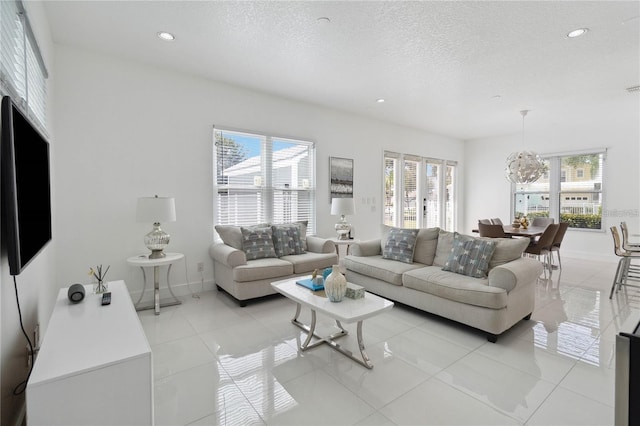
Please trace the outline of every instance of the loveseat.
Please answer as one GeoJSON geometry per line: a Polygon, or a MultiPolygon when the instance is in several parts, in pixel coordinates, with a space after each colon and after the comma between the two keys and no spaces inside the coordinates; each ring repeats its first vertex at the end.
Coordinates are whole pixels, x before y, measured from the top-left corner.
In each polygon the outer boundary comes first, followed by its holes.
{"type": "Polygon", "coordinates": [[[272,225],[264,223],[246,227],[236,226],[216,226],[215,228],[222,241],[211,246],[209,252],[214,262],[214,277],[217,289],[227,291],[242,307],[246,306],[248,300],[276,293],[271,286],[271,282],[283,279],[311,274],[316,269],[323,269],[339,263],[334,243],[330,240],[312,236],[306,236],[306,221],[287,224],[272,225]]]}
{"type": "Polygon", "coordinates": [[[543,270],[541,263],[534,259],[521,257],[529,242],[528,238],[476,238],[435,228],[411,230],[383,226],[381,238],[351,245],[351,254],[344,259],[347,280],[364,287],[368,291],[415,308],[471,326],[486,332],[488,341],[496,342],[498,336],[523,319],[529,319],[534,308],[536,282],[543,270]]]}

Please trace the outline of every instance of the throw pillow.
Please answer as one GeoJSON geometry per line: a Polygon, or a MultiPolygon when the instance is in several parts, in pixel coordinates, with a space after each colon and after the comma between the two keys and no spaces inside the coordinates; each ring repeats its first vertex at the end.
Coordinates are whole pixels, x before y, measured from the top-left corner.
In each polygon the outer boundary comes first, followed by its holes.
{"type": "Polygon", "coordinates": [[[454,233],[453,245],[449,257],[442,270],[452,272],[477,278],[486,278],[489,267],[489,263],[495,249],[496,243],[493,241],[482,240],[456,233],[454,233]]]}
{"type": "Polygon", "coordinates": [[[307,230],[308,220],[303,220],[305,221],[298,221],[290,223],[280,224],[275,224],[275,226],[297,226],[299,229],[300,239],[302,243],[302,247],[305,252],[307,249],[307,244],[306,240],[307,230]]]}
{"type": "Polygon", "coordinates": [[[444,266],[449,257],[451,250],[453,245],[454,233],[440,229],[438,239],[434,261],[433,260],[433,265],[440,266],[444,266]]]}
{"type": "MultiPolygon", "coordinates": [[[[240,226],[228,225],[215,225],[215,229],[218,234],[222,240],[224,244],[225,244],[238,250],[243,250],[243,240],[241,231],[240,226]]],[[[262,223],[252,226],[245,226],[246,229],[261,228],[267,227],[270,225],[266,223],[262,223]]]]}
{"type": "Polygon", "coordinates": [[[420,228],[418,234],[416,241],[416,246],[414,254],[414,262],[422,263],[429,266],[433,264],[437,247],[440,228],[437,227],[433,228],[420,228]]]}
{"type": "Polygon", "coordinates": [[[288,255],[296,255],[305,253],[300,233],[300,226],[292,224],[293,225],[272,225],[273,240],[276,256],[280,257],[288,255]]]}
{"type": "Polygon", "coordinates": [[[415,248],[415,244],[418,233],[418,229],[408,229],[394,228],[389,231],[389,233],[383,252],[383,258],[387,259],[396,260],[405,263],[413,264],[413,257],[415,248]]]}
{"type": "Polygon", "coordinates": [[[276,257],[276,255],[273,243],[273,235],[271,227],[259,228],[247,228],[241,227],[242,239],[242,250],[245,252],[247,260],[253,260],[263,258],[269,258],[276,257]]]}

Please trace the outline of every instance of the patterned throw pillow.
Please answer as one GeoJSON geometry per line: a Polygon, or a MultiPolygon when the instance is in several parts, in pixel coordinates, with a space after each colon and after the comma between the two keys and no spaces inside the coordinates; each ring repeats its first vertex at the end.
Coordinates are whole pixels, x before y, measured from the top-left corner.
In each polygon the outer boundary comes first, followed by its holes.
{"type": "Polygon", "coordinates": [[[388,259],[395,260],[409,264],[413,263],[413,258],[417,236],[419,231],[418,229],[410,229],[392,228],[389,232],[383,251],[383,258],[388,259]]]}
{"type": "Polygon", "coordinates": [[[276,257],[276,255],[273,243],[273,235],[271,227],[259,228],[247,228],[241,227],[242,237],[242,248],[246,255],[247,260],[253,260],[263,258],[267,258],[276,257]]]}
{"type": "Polygon", "coordinates": [[[272,225],[273,240],[276,256],[280,257],[288,255],[296,255],[305,253],[300,232],[300,227],[296,225],[272,225]]]}
{"type": "Polygon", "coordinates": [[[496,245],[495,241],[482,240],[456,233],[454,233],[453,245],[449,257],[442,270],[453,272],[477,278],[486,278],[489,267],[489,263],[494,252],[496,245]]]}

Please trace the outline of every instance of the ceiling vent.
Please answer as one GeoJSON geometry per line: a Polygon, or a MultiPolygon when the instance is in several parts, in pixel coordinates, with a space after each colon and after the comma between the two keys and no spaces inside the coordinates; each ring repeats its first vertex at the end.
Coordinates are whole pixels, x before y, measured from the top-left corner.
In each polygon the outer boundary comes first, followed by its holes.
{"type": "Polygon", "coordinates": [[[633,86],[626,88],[626,91],[629,93],[640,92],[640,85],[635,85],[637,86],[633,86]]]}

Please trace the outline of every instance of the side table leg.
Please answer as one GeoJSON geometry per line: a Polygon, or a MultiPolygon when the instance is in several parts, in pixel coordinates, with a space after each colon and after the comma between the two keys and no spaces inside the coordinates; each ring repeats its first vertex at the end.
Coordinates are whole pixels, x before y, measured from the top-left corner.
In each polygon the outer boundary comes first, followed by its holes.
{"type": "Polygon", "coordinates": [[[170,283],[170,272],[172,265],[171,263],[168,267],[167,274],[167,283],[168,289],[171,295],[177,303],[181,303],[180,301],[175,295],[172,290],[170,283]]]}
{"type": "Polygon", "coordinates": [[[134,305],[137,309],[143,297],[144,293],[146,289],[146,274],[144,269],[145,268],[141,266],[140,268],[142,272],[143,276],[143,288],[139,298],[135,304],[136,305],[134,305]]]}
{"type": "Polygon", "coordinates": [[[154,306],[155,314],[158,315],[160,314],[160,301],[159,280],[159,266],[154,266],[154,306]]]}

